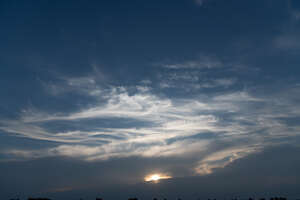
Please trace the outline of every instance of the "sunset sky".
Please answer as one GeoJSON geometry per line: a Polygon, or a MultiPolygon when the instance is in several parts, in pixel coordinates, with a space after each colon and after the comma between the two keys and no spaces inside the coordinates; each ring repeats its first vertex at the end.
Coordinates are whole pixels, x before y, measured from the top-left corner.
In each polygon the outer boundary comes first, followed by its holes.
{"type": "Polygon", "coordinates": [[[164,198],[196,199],[201,198],[268,197],[278,195],[300,199],[300,1],[296,0],[82,0],[67,1],[59,0],[0,0],[0,199],[46,196],[55,200],[72,199],[93,199],[97,196],[105,199],[118,200],[136,197],[141,199],[164,198]]]}

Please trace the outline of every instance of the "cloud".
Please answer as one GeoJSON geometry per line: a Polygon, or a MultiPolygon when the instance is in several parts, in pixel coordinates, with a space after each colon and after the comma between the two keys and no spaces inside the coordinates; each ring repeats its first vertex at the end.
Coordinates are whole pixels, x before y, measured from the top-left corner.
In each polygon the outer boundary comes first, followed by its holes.
{"type": "Polygon", "coordinates": [[[56,96],[62,95],[70,93],[76,93],[84,95],[93,96],[100,96],[102,93],[103,88],[98,85],[100,84],[97,84],[97,80],[96,77],[90,76],[86,76],[84,77],[61,77],[57,80],[54,82],[42,82],[44,87],[45,91],[50,94],[56,96]]]}
{"type": "Polygon", "coordinates": [[[206,0],[195,0],[196,5],[201,6],[203,5],[206,0]]]}
{"type": "Polygon", "coordinates": [[[294,50],[296,50],[300,48],[300,39],[298,35],[299,34],[285,34],[280,36],[275,39],[274,43],[277,48],[289,50],[289,49],[294,50]]]}
{"type": "MultiPolygon", "coordinates": [[[[299,92],[297,87],[288,90],[284,93],[272,94],[258,97],[254,96],[247,91],[226,92],[209,96],[200,95],[182,98],[171,98],[154,94],[151,88],[143,86],[137,86],[135,92],[129,94],[129,88],[123,87],[112,87],[110,91],[106,91],[102,101],[90,107],[85,107],[76,112],[51,114],[33,109],[25,110],[18,120],[1,120],[0,129],[5,132],[21,137],[56,142],[56,146],[37,150],[9,149],[2,153],[16,159],[28,159],[58,156],[63,156],[92,161],[135,156],[148,157],[183,157],[189,155],[203,155],[198,157],[198,164],[194,171],[199,174],[205,174],[213,172],[216,168],[223,168],[233,161],[258,151],[268,146],[284,142],[285,138],[297,135],[300,129],[296,126],[292,128],[283,122],[282,117],[295,116],[299,115],[295,106],[294,97],[299,92]],[[230,143],[229,147],[215,148],[215,142],[224,143],[230,143]],[[54,124],[63,123],[64,130],[51,128],[54,124]],[[113,126],[115,120],[122,127],[113,126]],[[208,132],[213,134],[213,137],[206,137],[208,132]],[[280,113],[273,108],[280,108],[280,113]],[[104,127],[104,123],[112,122],[104,127]]],[[[223,84],[223,80],[218,82],[223,84]]]]}
{"type": "MultiPolygon", "coordinates": [[[[45,156],[55,154],[69,156],[77,155],[79,157],[84,156],[89,159],[99,158],[98,159],[113,157],[135,155],[150,156],[160,156],[182,154],[179,143],[171,145],[166,144],[165,140],[179,135],[184,136],[192,135],[208,129],[214,130],[213,123],[217,122],[214,116],[208,114],[200,115],[195,112],[208,109],[209,107],[205,108],[205,104],[193,100],[175,101],[166,98],[162,98],[152,94],[148,90],[139,90],[135,95],[129,95],[125,88],[113,88],[107,102],[97,106],[66,115],[51,115],[32,111],[24,112],[20,121],[9,121],[3,122],[1,129],[6,132],[12,133],[16,133],[23,137],[28,137],[33,139],[53,141],[63,143],[85,143],[86,145],[75,146],[69,145],[68,146],[62,145],[47,152],[45,156]],[[105,128],[96,126],[94,131],[82,131],[50,132],[41,125],[44,123],[65,121],[76,124],[80,120],[103,119],[118,118],[122,120],[129,118],[137,122],[141,120],[149,123],[148,125],[138,128],[134,127],[122,128],[105,128]],[[101,145],[101,147],[93,148],[88,147],[87,144],[101,145]]],[[[23,157],[24,154],[14,150],[10,153],[23,157]]],[[[182,142],[181,145],[186,145],[182,142]]]]}
{"type": "Polygon", "coordinates": [[[287,2],[288,6],[288,10],[291,16],[294,20],[299,20],[300,18],[300,11],[296,9],[295,10],[295,6],[293,6],[293,4],[291,0],[288,0],[287,2]]]}
{"type": "Polygon", "coordinates": [[[162,80],[159,85],[159,87],[163,89],[167,88],[174,88],[178,89],[180,88],[185,91],[189,91],[206,89],[210,89],[212,90],[217,88],[221,88],[225,89],[230,87],[234,85],[236,82],[236,80],[232,78],[211,79],[207,80],[200,80],[201,78],[195,74],[190,76],[191,75],[186,74],[179,75],[175,74],[170,74],[170,78],[166,80],[162,80]],[[181,85],[178,85],[175,83],[179,81],[181,81],[181,85]]]}
{"type": "Polygon", "coordinates": [[[227,94],[218,95],[214,97],[213,97],[215,101],[222,102],[228,102],[232,103],[233,101],[237,102],[241,102],[258,101],[264,101],[263,99],[255,97],[252,96],[248,93],[244,91],[238,91],[240,92],[235,92],[227,94]]]}
{"type": "MultiPolygon", "coordinates": [[[[0,166],[0,171],[1,175],[0,184],[5,190],[1,194],[4,199],[8,199],[18,190],[21,194],[20,198],[27,198],[29,193],[37,196],[41,196],[41,191],[45,191],[52,192],[42,195],[57,199],[70,199],[84,193],[86,198],[93,199],[101,191],[101,197],[107,199],[124,199],[124,196],[128,197],[137,194],[139,198],[148,199],[161,195],[169,199],[176,198],[180,193],[180,197],[184,199],[195,199],[201,195],[202,198],[231,196],[235,195],[244,196],[248,196],[254,193],[258,196],[262,196],[266,195],[265,191],[272,193],[289,194],[296,195],[298,191],[299,169],[300,164],[299,155],[299,147],[294,147],[290,145],[281,147],[272,147],[256,153],[252,153],[246,156],[228,164],[227,167],[215,169],[215,173],[205,175],[200,177],[191,175],[181,167],[187,168],[194,164],[193,159],[151,158],[142,158],[134,157],[123,159],[114,159],[103,162],[99,161],[89,162],[84,162],[74,159],[67,159],[59,157],[48,158],[19,162],[2,162],[0,166]],[[160,182],[159,188],[147,183],[142,183],[144,176],[156,172],[171,175],[173,178],[168,181],[164,181],[160,182]],[[69,196],[62,196],[67,194],[60,191],[74,189],[67,192],[69,196]],[[60,197],[54,196],[55,191],[60,192],[60,197]],[[64,178],[67,174],[68,178],[64,178]],[[122,194],[118,196],[115,194],[122,194]]],[[[232,152],[239,151],[233,149],[232,151],[228,151],[222,155],[215,156],[218,161],[232,152]]],[[[193,158],[198,157],[194,154],[193,158]]]]}
{"type": "Polygon", "coordinates": [[[1,152],[12,159],[31,159],[61,156],[75,158],[87,161],[108,160],[114,158],[126,158],[134,156],[148,158],[175,157],[184,157],[190,155],[197,155],[196,167],[193,167],[195,173],[202,174],[212,173],[218,168],[223,168],[235,160],[240,159],[271,145],[284,143],[299,133],[300,126],[291,126],[285,122],[292,116],[295,120],[300,115],[298,106],[299,87],[278,88],[277,92],[259,95],[251,90],[233,88],[241,81],[234,77],[234,72],[225,70],[235,68],[232,64],[211,56],[201,56],[194,61],[187,61],[170,64],[162,64],[159,72],[158,81],[141,79],[137,85],[125,86],[117,86],[104,83],[97,73],[79,77],[69,77],[61,76],[55,84],[55,90],[56,97],[70,93],[79,94],[80,97],[88,97],[94,99],[72,110],[61,110],[57,112],[49,112],[35,108],[31,106],[21,112],[18,119],[0,119],[0,130],[15,137],[29,138],[36,140],[50,141],[55,145],[42,148],[37,150],[16,148],[16,146],[1,152]],[[168,95],[169,88],[184,95],[168,95]],[[230,144],[230,149],[227,145],[216,147],[215,143],[222,144],[230,144]],[[230,73],[230,77],[224,75],[224,71],[230,73]],[[209,90],[206,94],[200,90],[209,90]],[[213,137],[207,137],[208,132],[213,137]],[[195,89],[201,91],[195,93],[195,89]]]}
{"type": "Polygon", "coordinates": [[[219,87],[223,88],[227,88],[235,84],[236,80],[231,78],[220,78],[222,79],[217,79],[209,80],[203,83],[198,85],[199,88],[215,88],[219,87]]]}
{"type": "Polygon", "coordinates": [[[251,147],[242,147],[238,148],[234,148],[223,150],[222,151],[213,153],[207,156],[207,157],[200,161],[198,165],[195,169],[196,173],[203,175],[211,174],[215,169],[223,168],[225,167],[236,160],[244,157],[250,154],[256,153],[260,151],[260,149],[259,148],[251,147]]]}
{"type": "Polygon", "coordinates": [[[104,89],[109,81],[108,75],[101,72],[97,64],[92,64],[91,66],[93,70],[92,71],[92,72],[84,76],[72,76],[58,75],[52,80],[44,81],[40,80],[46,92],[54,96],[58,96],[73,93],[94,97],[98,97],[101,96],[104,89]]]}
{"type": "MultiPolygon", "coordinates": [[[[191,92],[198,92],[202,90],[210,91],[214,92],[214,90],[222,88],[223,89],[229,89],[235,85],[239,81],[235,77],[240,71],[239,69],[238,73],[236,69],[238,65],[227,61],[225,62],[221,59],[215,56],[200,55],[197,59],[174,63],[164,63],[159,65],[164,69],[159,72],[157,76],[159,80],[158,85],[161,89],[178,89],[178,91],[191,92]],[[230,72],[230,76],[224,76],[224,74],[229,74],[230,72]]],[[[245,71],[249,71],[245,66],[245,71]]]]}
{"type": "Polygon", "coordinates": [[[300,11],[296,10],[295,10],[293,11],[292,12],[292,17],[296,20],[300,20],[300,11]]]}
{"type": "Polygon", "coordinates": [[[214,57],[201,55],[198,59],[191,61],[182,62],[167,64],[162,64],[160,65],[164,68],[177,70],[180,69],[209,69],[218,68],[223,66],[223,63],[218,59],[214,57]]]}

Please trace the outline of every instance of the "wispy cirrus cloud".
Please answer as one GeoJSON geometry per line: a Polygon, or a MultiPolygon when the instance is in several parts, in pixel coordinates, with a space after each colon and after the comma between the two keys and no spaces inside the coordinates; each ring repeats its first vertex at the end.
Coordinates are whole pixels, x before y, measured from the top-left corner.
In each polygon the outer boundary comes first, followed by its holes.
{"type": "Polygon", "coordinates": [[[211,174],[216,169],[223,168],[230,164],[231,163],[236,160],[244,157],[250,154],[259,152],[261,149],[260,145],[257,145],[257,147],[248,145],[250,146],[236,148],[238,147],[231,148],[218,152],[213,153],[209,155],[199,162],[197,168],[196,166],[195,171],[199,174],[204,175],[211,174]]]}
{"type": "Polygon", "coordinates": [[[293,11],[292,12],[292,17],[296,20],[300,20],[300,11],[299,10],[295,10],[293,11]]]}
{"type": "MultiPolygon", "coordinates": [[[[78,158],[90,161],[95,160],[103,160],[115,157],[125,157],[134,156],[151,157],[180,156],[202,152],[203,156],[199,158],[198,165],[195,169],[195,173],[204,174],[211,173],[216,168],[225,167],[228,163],[258,151],[269,145],[277,143],[276,138],[288,137],[287,132],[291,136],[295,136],[300,128],[296,126],[292,129],[277,118],[291,115],[295,103],[291,102],[291,95],[295,95],[297,87],[286,93],[287,97],[272,99],[266,96],[257,98],[246,91],[229,92],[217,95],[180,98],[174,98],[162,97],[153,93],[151,89],[137,91],[130,95],[127,87],[113,87],[105,96],[105,101],[91,107],[83,108],[77,112],[50,114],[33,110],[25,111],[18,120],[11,120],[1,121],[0,129],[7,133],[16,134],[20,137],[56,142],[57,146],[40,150],[11,149],[4,152],[12,157],[26,159],[53,156],[64,156],[78,158]],[[230,141],[231,146],[209,151],[216,141],[223,142],[230,141]],[[50,129],[49,123],[53,124],[64,123],[64,127],[69,127],[69,129],[62,130],[58,127],[55,131],[50,129]],[[109,122],[114,119],[118,120],[118,124],[123,124],[123,127],[116,127],[110,123],[105,125],[102,121],[109,122]],[[275,113],[273,108],[280,105],[286,108],[280,113],[275,113]],[[208,132],[213,133],[213,137],[206,137],[208,132]],[[128,118],[133,123],[128,123],[128,118]]],[[[298,112],[293,115],[298,117],[298,112]]]]}
{"type": "Polygon", "coordinates": [[[275,37],[274,43],[277,48],[288,50],[299,50],[300,48],[300,38],[298,34],[293,33],[291,34],[286,34],[279,36],[276,39],[275,37]]]}
{"type": "Polygon", "coordinates": [[[208,0],[194,0],[195,4],[199,6],[203,6],[203,4],[208,0]]]}
{"type": "Polygon", "coordinates": [[[3,153],[14,159],[27,159],[57,156],[65,156],[90,161],[133,156],[148,157],[183,157],[189,155],[198,155],[194,168],[195,173],[202,174],[212,173],[215,169],[224,167],[235,160],[261,150],[267,146],[277,144],[281,142],[278,138],[294,137],[298,134],[300,127],[286,124],[284,118],[300,116],[297,101],[293,101],[299,92],[298,85],[288,89],[280,88],[277,93],[259,95],[251,90],[237,88],[233,87],[240,83],[232,69],[236,67],[213,56],[201,56],[196,60],[167,64],[160,64],[158,80],[146,79],[139,80],[139,84],[133,86],[109,84],[103,81],[102,75],[93,74],[76,77],[61,76],[52,89],[46,84],[45,90],[54,96],[67,95],[73,93],[94,99],[72,110],[53,112],[38,109],[30,106],[21,113],[18,119],[12,120],[0,119],[0,130],[8,134],[12,134],[17,137],[22,137],[53,142],[54,146],[33,150],[12,148],[6,149],[3,153]],[[175,96],[168,96],[161,89],[167,90],[171,89],[180,90],[185,95],[175,96]],[[220,147],[215,147],[215,143],[228,144],[220,147]],[[202,93],[201,89],[208,89],[209,93],[202,93]],[[223,75],[228,74],[226,70],[230,71],[230,77],[223,75]]]}
{"type": "Polygon", "coordinates": [[[104,83],[108,82],[108,75],[107,75],[100,71],[98,66],[96,64],[92,64],[91,66],[92,68],[92,72],[86,75],[82,76],[74,76],[56,75],[54,79],[55,80],[46,81],[42,81],[41,79],[41,82],[45,91],[50,94],[56,96],[62,95],[70,93],[78,93],[82,95],[95,96],[97,96],[102,95],[102,91],[104,86],[107,85],[104,83]]]}
{"type": "Polygon", "coordinates": [[[223,62],[220,60],[216,58],[211,56],[201,55],[198,59],[182,62],[173,63],[169,63],[161,64],[162,67],[169,69],[209,69],[218,68],[223,66],[223,62]]]}
{"type": "Polygon", "coordinates": [[[187,92],[193,91],[208,90],[213,90],[217,88],[221,88],[225,89],[234,86],[237,80],[234,76],[233,70],[238,67],[232,63],[221,61],[223,60],[214,56],[200,55],[197,59],[174,63],[161,63],[160,66],[165,70],[159,73],[158,76],[159,80],[160,78],[159,87],[163,89],[175,88],[183,90],[187,92]],[[227,71],[231,71],[232,76],[220,76],[219,74],[227,71]],[[176,84],[180,81],[181,84],[176,84]]]}

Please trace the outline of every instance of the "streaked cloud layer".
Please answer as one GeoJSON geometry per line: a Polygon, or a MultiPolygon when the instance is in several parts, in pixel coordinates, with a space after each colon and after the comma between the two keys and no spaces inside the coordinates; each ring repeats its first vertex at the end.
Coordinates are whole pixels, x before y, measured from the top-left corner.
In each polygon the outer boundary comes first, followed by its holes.
{"type": "MultiPolygon", "coordinates": [[[[235,160],[264,149],[272,145],[278,145],[285,142],[285,138],[298,136],[300,126],[290,126],[284,121],[293,118],[300,118],[299,105],[296,101],[300,88],[297,84],[288,88],[281,88],[269,94],[255,94],[254,88],[241,90],[232,88],[237,82],[232,82],[227,77],[216,78],[212,75],[215,71],[205,71],[206,75],[212,77],[204,82],[187,78],[195,87],[190,90],[190,82],[177,84],[173,74],[203,74],[203,62],[206,66],[225,67],[227,66],[217,61],[208,61],[206,57],[202,62],[187,62],[171,65],[176,67],[169,68],[162,81],[169,80],[173,88],[180,90],[186,87],[185,96],[175,96],[171,97],[156,91],[152,83],[132,86],[108,86],[97,82],[97,76],[63,78],[59,85],[51,85],[45,86],[45,90],[51,95],[63,95],[71,91],[82,96],[89,96],[94,99],[93,104],[85,105],[74,111],[53,113],[29,107],[23,110],[16,120],[1,120],[1,130],[17,137],[25,137],[37,140],[53,141],[57,143],[54,147],[44,148],[36,150],[23,150],[15,147],[4,151],[11,159],[27,159],[58,156],[64,156],[78,158],[89,161],[133,156],[152,157],[159,157],[174,156],[183,157],[190,154],[204,154],[199,158],[198,165],[194,170],[195,173],[203,174],[212,173],[213,169],[223,167],[235,160]],[[219,92],[202,93],[201,84],[211,85],[204,89],[214,90],[220,87],[224,90],[219,92]],[[232,144],[224,148],[214,149],[217,142],[232,144]],[[61,92],[53,92],[53,88],[59,88],[61,92]],[[217,65],[208,63],[218,63],[217,65]]],[[[232,66],[221,70],[232,70],[232,66]]]]}
{"type": "MultiPolygon", "coordinates": [[[[274,159],[270,163],[300,163],[295,157],[299,149],[300,91],[299,21],[300,5],[296,0],[282,1],[254,0],[244,1],[200,0],[134,1],[130,3],[123,1],[75,1],[71,3],[66,1],[30,1],[0,2],[0,178],[0,187],[5,189],[8,200],[16,189],[32,194],[36,191],[64,193],[100,187],[112,196],[122,187],[134,187],[133,191],[139,191],[143,194],[150,193],[152,185],[140,184],[147,175],[158,174],[173,177],[160,182],[157,188],[178,192],[181,186],[194,195],[199,191],[196,185],[201,185],[203,191],[229,187],[223,180],[237,180],[230,186],[241,189],[242,197],[247,189],[254,191],[259,187],[274,191],[271,180],[299,188],[296,178],[300,175],[293,167],[269,167],[264,156],[274,159]],[[244,180],[250,181],[246,187],[244,180]],[[63,179],[65,173],[69,179],[63,179]],[[45,176],[45,181],[38,178],[45,176]]],[[[75,197],[71,195],[63,199],[75,197]]]]}

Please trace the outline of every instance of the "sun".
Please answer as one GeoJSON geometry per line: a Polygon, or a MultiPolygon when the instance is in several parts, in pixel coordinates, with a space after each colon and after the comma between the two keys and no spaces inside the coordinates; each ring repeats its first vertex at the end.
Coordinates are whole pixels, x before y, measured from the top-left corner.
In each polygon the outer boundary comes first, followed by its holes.
{"type": "Polygon", "coordinates": [[[162,174],[151,174],[147,176],[143,179],[147,182],[157,182],[162,179],[167,179],[172,178],[171,176],[162,174]]]}

